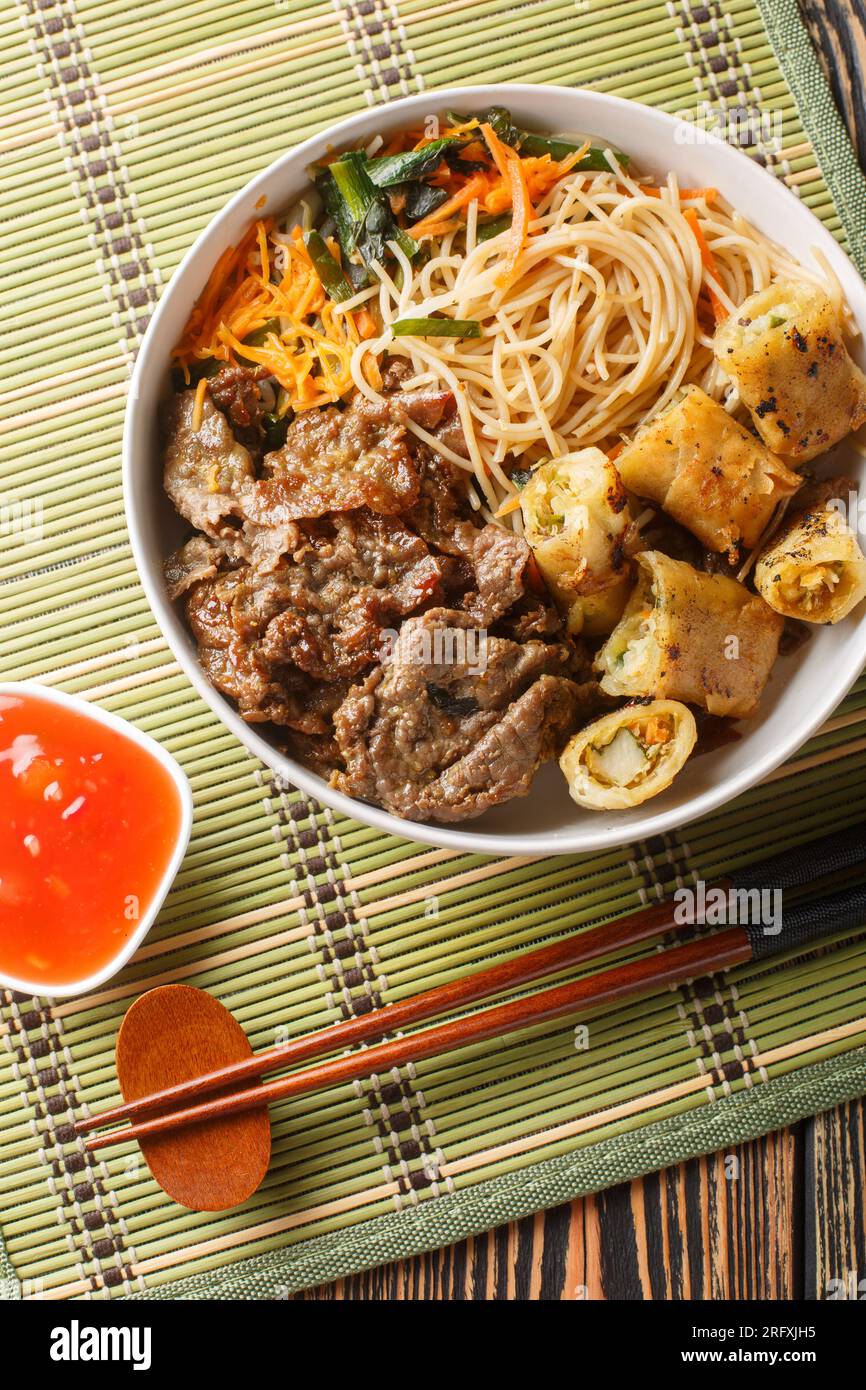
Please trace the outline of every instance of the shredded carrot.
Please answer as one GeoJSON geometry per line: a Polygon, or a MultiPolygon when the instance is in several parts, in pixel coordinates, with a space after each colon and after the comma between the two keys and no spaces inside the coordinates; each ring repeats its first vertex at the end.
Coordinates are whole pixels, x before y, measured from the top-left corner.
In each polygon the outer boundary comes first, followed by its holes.
{"type": "Polygon", "coordinates": [[[504,288],[513,280],[521,254],[527,240],[529,224],[534,214],[521,161],[518,155],[501,141],[489,123],[483,123],[481,128],[497,168],[510,189],[512,201],[512,219],[508,237],[508,248],[500,271],[496,278],[497,287],[504,288]]]}
{"type": "Polygon", "coordinates": [[[501,176],[507,180],[508,174],[508,166],[511,159],[518,157],[514,151],[500,140],[490,123],[482,123],[480,128],[483,134],[491,156],[501,176]]]}
{"type": "Polygon", "coordinates": [[[473,117],[462,123],[449,126],[442,132],[442,137],[448,137],[460,135],[479,127],[479,121],[477,117],[473,117]]]}
{"type": "Polygon", "coordinates": [[[453,213],[467,206],[473,199],[482,197],[488,186],[488,181],[485,175],[478,171],[450,198],[426,217],[412,225],[411,232],[413,239],[418,240],[422,237],[438,233],[440,225],[448,220],[453,213]]]}
{"type": "MultiPolygon", "coordinates": [[[[700,227],[696,211],[690,207],[683,211],[683,217],[688,223],[698,243],[702,262],[705,269],[717,284],[721,283],[716,262],[700,227]]],[[[728,318],[729,312],[713,288],[711,283],[707,287],[715,321],[718,325],[728,318]]]]}
{"type": "MultiPolygon", "coordinates": [[[[691,187],[678,189],[678,196],[680,201],[691,201],[703,198],[709,206],[713,206],[719,190],[714,187],[691,187]]],[[[651,186],[641,186],[641,192],[647,195],[655,197],[661,197],[663,189],[651,186]]]]}
{"type": "Polygon", "coordinates": [[[534,554],[530,553],[524,572],[526,583],[531,590],[540,596],[548,596],[548,590],[534,554]]]}
{"type": "Polygon", "coordinates": [[[357,328],[361,338],[366,339],[374,336],[377,332],[377,325],[375,320],[372,315],[368,310],[361,308],[353,316],[357,328]]]}
{"type": "Polygon", "coordinates": [[[518,509],[521,506],[519,494],[515,494],[507,499],[494,514],[496,519],[500,519],[510,514],[518,509]]]}
{"type": "Polygon", "coordinates": [[[645,742],[652,745],[665,743],[669,741],[670,735],[669,731],[663,720],[657,717],[653,717],[647,723],[643,736],[645,742]]]}
{"type": "Polygon", "coordinates": [[[519,259],[528,237],[528,228],[533,215],[533,208],[525,181],[521,161],[517,158],[509,160],[509,180],[511,185],[513,212],[508,238],[508,247],[502,269],[496,278],[497,285],[502,288],[510,284],[516,273],[519,259]]]}
{"type": "Polygon", "coordinates": [[[608,459],[612,462],[622,453],[625,447],[625,443],[622,440],[617,443],[609,450],[607,452],[608,459]]]}
{"type": "Polygon", "coordinates": [[[203,420],[204,399],[207,386],[207,379],[203,376],[197,384],[196,389],[193,407],[192,424],[192,433],[198,433],[201,427],[203,420]]]}
{"type": "Polygon", "coordinates": [[[262,277],[266,282],[270,277],[270,266],[268,248],[267,232],[264,223],[260,221],[257,224],[257,239],[261,261],[261,273],[262,277]]]}

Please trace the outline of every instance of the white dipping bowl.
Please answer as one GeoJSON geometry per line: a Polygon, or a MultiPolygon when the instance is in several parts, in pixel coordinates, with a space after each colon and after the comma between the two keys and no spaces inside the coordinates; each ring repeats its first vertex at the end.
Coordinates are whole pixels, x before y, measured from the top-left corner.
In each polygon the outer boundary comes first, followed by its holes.
{"type": "MultiPolygon", "coordinates": [[[[589,133],[632,155],[639,169],[663,178],[673,170],[683,186],[714,186],[762,232],[782,244],[799,261],[814,266],[810,248],[819,247],[838,276],[857,323],[866,330],[866,286],[832,236],[792,192],[743,153],[660,111],[612,96],[554,86],[505,84],[427,92],[359,113],[295,147],[255,178],[214,218],[180,263],[148,327],[134,372],[125,424],[123,459],[126,508],[133,549],[148,599],[173,653],[197,691],[251,753],[299,789],[337,811],[390,834],[466,852],[526,856],[595,851],[675,829],[714,810],[763,779],[802,745],[831,713],[858,676],[866,659],[866,613],[861,609],[833,628],[816,627],[806,646],[777,662],[756,716],[742,726],[741,739],[693,759],[665,793],[634,810],[616,813],[592,812],[576,806],[555,763],[540,770],[529,797],[517,799],[458,826],[412,823],[337,792],[318,776],[280,752],[240,718],[232,704],[211,685],[198,664],[195,645],[178,610],[166,599],[161,565],[189,529],[162,492],[156,413],[168,383],[170,354],[217,258],[244,233],[253,217],[286,211],[309,184],[305,168],[329,149],[366,141],[450,108],[479,112],[494,103],[508,106],[520,124],[540,131],[589,133]]],[[[846,443],[833,452],[831,469],[861,478],[865,461],[846,443]]]]}
{"type": "Polygon", "coordinates": [[[113,958],[98,971],[77,981],[57,983],[42,981],[34,982],[8,975],[0,965],[0,985],[24,994],[51,998],[70,997],[90,993],[117,974],[140,946],[154,922],[178,871],[189,841],[193,818],[193,800],[187,777],[178,763],[158,742],[124,719],[83,698],[30,681],[0,683],[0,695],[26,695],[70,709],[77,714],[109,728],[129,742],[137,745],[151,755],[169,774],[178,794],[180,811],[177,834],[171,856],[146,911],[142,915],[134,931],[113,958]]]}

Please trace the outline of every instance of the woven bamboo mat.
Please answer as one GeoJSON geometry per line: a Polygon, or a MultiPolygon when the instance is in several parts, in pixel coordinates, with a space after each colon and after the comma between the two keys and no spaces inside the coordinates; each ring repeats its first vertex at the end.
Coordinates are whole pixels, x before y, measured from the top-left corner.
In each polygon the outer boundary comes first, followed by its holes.
{"type": "Polygon", "coordinates": [[[591,1018],[589,1051],[583,1053],[567,1026],[540,1028],[275,1109],[273,1165],[261,1191],[242,1209],[217,1217],[187,1213],[164,1198],[131,1148],[92,1160],[70,1133],[74,1115],[114,1099],[113,1041],[121,1016],[137,993],[162,981],[191,981],[225,1000],[257,1047],[397,999],[489,960],[645,902],[671,884],[706,876],[866,817],[866,682],[861,682],[814,741],[767,783],[685,833],[583,859],[493,860],[420,847],[362,827],[302,798],[250,758],[194,695],[157,631],[136,578],[123,518],[118,454],[130,366],[153,305],[185,248],[231,193],[291,143],[358,108],[419,89],[480,80],[539,80],[590,86],[674,110],[765,106],[780,114],[781,147],[762,156],[842,240],[856,237],[864,190],[790,0],[774,0],[767,16],[786,76],[754,0],[491,3],[487,0],[184,0],[17,0],[0,14],[5,73],[1,109],[4,261],[0,399],[0,671],[76,691],[155,733],[183,764],[195,791],[196,821],[189,852],[157,926],[132,964],[98,995],[57,1004],[0,993],[0,1290],[5,1297],[268,1297],[456,1238],[579,1193],[764,1131],[866,1090],[866,937],[854,935],[780,971],[751,966],[591,1018]]]}

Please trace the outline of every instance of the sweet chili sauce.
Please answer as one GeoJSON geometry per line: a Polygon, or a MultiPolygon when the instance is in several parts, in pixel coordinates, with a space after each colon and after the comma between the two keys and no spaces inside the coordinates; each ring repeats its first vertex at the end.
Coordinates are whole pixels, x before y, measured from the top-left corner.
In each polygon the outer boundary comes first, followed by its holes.
{"type": "Polygon", "coordinates": [[[181,798],[168,770],[148,750],[92,717],[29,692],[0,694],[0,974],[30,983],[72,984],[86,979],[111,962],[133,934],[156,894],[177,843],[182,817],[181,798]]]}

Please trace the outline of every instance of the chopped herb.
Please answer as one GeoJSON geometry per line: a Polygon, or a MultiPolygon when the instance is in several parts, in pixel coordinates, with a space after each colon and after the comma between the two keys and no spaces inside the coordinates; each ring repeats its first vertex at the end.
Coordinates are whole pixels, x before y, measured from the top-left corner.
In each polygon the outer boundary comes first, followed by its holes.
{"type": "Polygon", "coordinates": [[[478,222],[477,227],[476,238],[478,243],[486,242],[511,227],[512,215],[508,213],[497,217],[483,220],[478,222]]]}
{"type": "Polygon", "coordinates": [[[366,171],[373,184],[379,188],[390,188],[410,180],[422,179],[435,171],[449,147],[457,144],[457,137],[451,136],[436,140],[420,149],[369,160],[366,165],[366,171]]]}
{"type": "Polygon", "coordinates": [[[525,487],[531,479],[532,473],[531,469],[514,468],[509,475],[510,480],[515,486],[519,490],[525,487]]]}
{"type": "Polygon", "coordinates": [[[373,184],[366,170],[367,161],[362,151],[349,151],[331,164],[317,180],[327,212],[335,221],[338,239],[346,261],[356,249],[367,266],[374,261],[382,263],[386,258],[388,240],[396,240],[406,255],[412,259],[418,246],[410,236],[397,227],[392,215],[387,195],[373,184]]]}
{"type": "Polygon", "coordinates": [[[285,444],[289,422],[289,415],[278,416],[272,413],[265,413],[262,418],[264,430],[264,449],[269,452],[280,449],[285,444]]]}
{"type": "Polygon", "coordinates": [[[306,234],[305,242],[315,269],[324,288],[331,299],[336,302],[342,302],[350,298],[354,291],[320,233],[313,229],[306,234]]]}
{"type": "Polygon", "coordinates": [[[445,713],[452,715],[469,715],[478,712],[480,707],[476,698],[472,696],[461,697],[452,695],[450,691],[443,687],[428,683],[427,689],[430,700],[433,705],[445,713]]]}
{"type": "Polygon", "coordinates": [[[410,183],[405,186],[405,210],[406,216],[410,223],[417,221],[427,216],[448,200],[449,195],[447,189],[423,183],[410,183]]]}
{"type": "Polygon", "coordinates": [[[410,318],[399,320],[392,324],[392,329],[395,336],[478,338],[482,335],[480,321],[430,317],[428,318],[410,318]]]}

